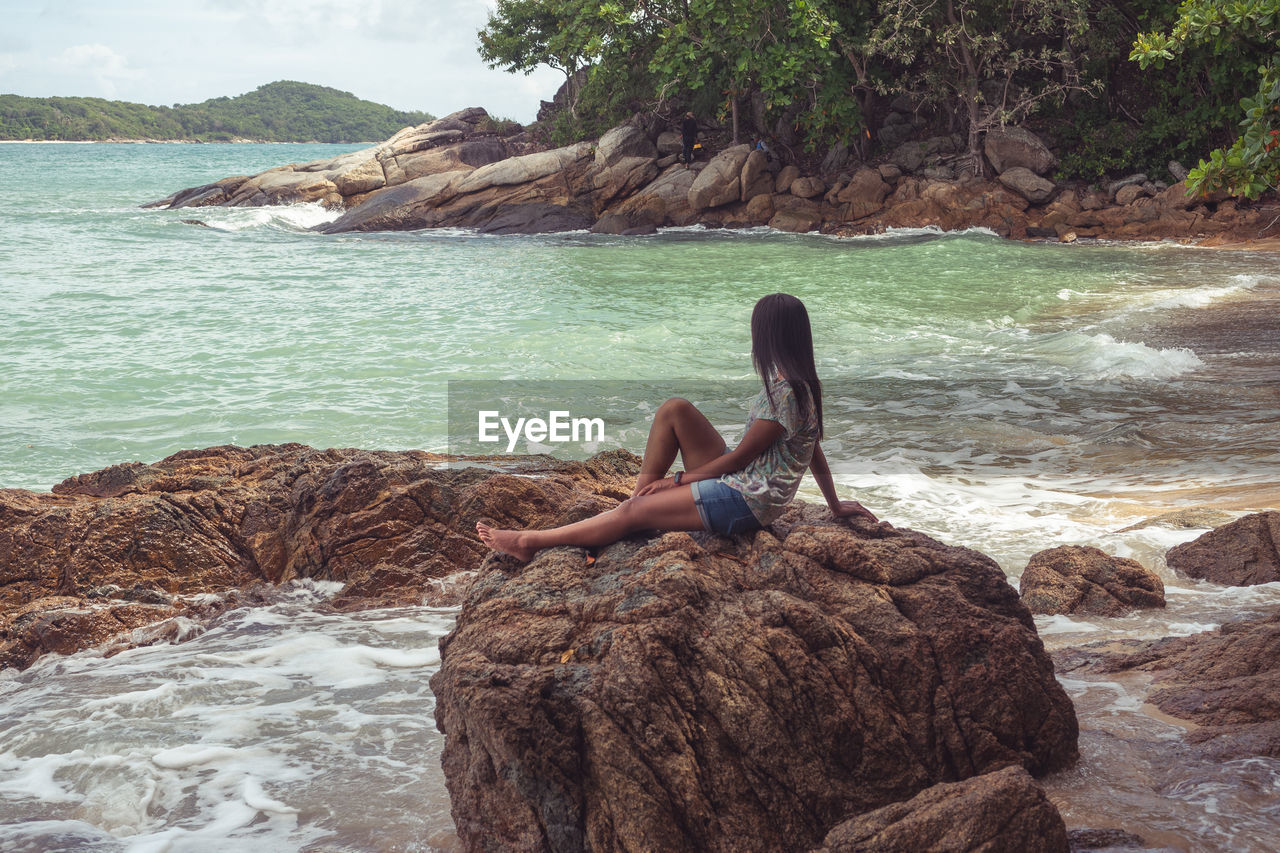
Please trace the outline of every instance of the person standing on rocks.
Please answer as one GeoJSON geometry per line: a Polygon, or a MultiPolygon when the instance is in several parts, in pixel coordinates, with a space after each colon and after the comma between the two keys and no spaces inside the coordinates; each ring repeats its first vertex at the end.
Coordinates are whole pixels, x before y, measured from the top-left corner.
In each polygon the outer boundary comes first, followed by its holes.
{"type": "Polygon", "coordinates": [[[698,132],[698,123],[692,111],[686,113],[682,122],[682,159],[687,169],[691,165],[698,132]]]}
{"type": "Polygon", "coordinates": [[[639,530],[684,531],[704,530],[721,535],[746,533],[773,522],[791,501],[806,470],[811,471],[835,517],[861,516],[875,523],[876,517],[856,501],[840,501],[819,441],[823,434],[821,384],[816,375],[810,320],[801,300],[781,292],[759,299],[752,314],[752,360],[764,386],[751,405],[745,433],[739,445],[731,450],[704,414],[687,400],[672,397],[659,407],[649,432],[641,468],[632,497],[611,510],[579,522],[547,530],[529,531],[499,529],[478,521],[476,531],[486,545],[527,563],[539,549],[563,545],[600,548],[639,530]],[[686,469],[667,477],[678,453],[686,469]]]}

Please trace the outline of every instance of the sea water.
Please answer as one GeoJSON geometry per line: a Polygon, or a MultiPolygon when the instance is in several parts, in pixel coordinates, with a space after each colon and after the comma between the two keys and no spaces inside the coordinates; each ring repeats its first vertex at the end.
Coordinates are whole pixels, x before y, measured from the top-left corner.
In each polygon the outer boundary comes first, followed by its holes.
{"type": "MultiPolygon", "coordinates": [[[[0,486],[44,490],[67,476],[126,461],[154,461],[186,447],[297,441],[316,446],[447,449],[446,387],[449,380],[626,380],[652,406],[690,381],[751,379],[749,317],[755,299],[777,290],[797,294],[809,308],[826,400],[827,454],[840,490],[894,523],[992,554],[1015,584],[1031,553],[1059,544],[1093,544],[1156,569],[1168,585],[1168,609],[1119,619],[1038,618],[1050,647],[1104,638],[1186,635],[1280,604],[1280,584],[1236,591],[1174,577],[1163,563],[1164,550],[1204,531],[1130,525],[1171,509],[1212,506],[1235,514],[1280,504],[1276,419],[1280,418],[1279,258],[1262,253],[1211,251],[1182,246],[1014,243],[982,231],[903,230],[854,240],[753,230],[670,229],[646,238],[571,234],[495,237],[454,230],[325,236],[308,229],[337,215],[315,206],[167,211],[138,208],[179,188],[354,150],[350,145],[0,145],[0,486]]],[[[136,649],[105,660],[93,650],[0,675],[0,849],[204,850],[233,841],[273,849],[450,850],[454,845],[427,685],[452,613],[423,607],[349,615],[319,614],[313,604],[334,590],[308,583],[268,608],[236,612],[180,644],[136,649]]],[[[1166,759],[1177,750],[1177,729],[1143,709],[1144,685],[1064,677],[1082,718],[1082,766],[1047,781],[1070,826],[1124,826],[1177,849],[1260,849],[1280,832],[1280,763],[1258,759],[1232,767],[1166,759]]],[[[642,433],[619,438],[638,453],[642,433]]]]}

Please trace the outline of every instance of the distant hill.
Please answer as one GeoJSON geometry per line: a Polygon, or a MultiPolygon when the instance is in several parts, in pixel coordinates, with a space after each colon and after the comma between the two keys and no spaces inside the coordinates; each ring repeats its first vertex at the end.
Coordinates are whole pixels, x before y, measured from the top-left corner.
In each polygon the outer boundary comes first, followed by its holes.
{"type": "Polygon", "coordinates": [[[226,141],[237,139],[277,142],[299,142],[312,141],[338,143],[382,141],[404,127],[432,120],[433,116],[423,112],[401,112],[336,89],[292,81],[278,81],[239,96],[214,98],[194,105],[153,106],[87,97],[30,98],[14,95],[0,95],[0,140],[26,139],[47,140],[167,139],[226,141]]]}

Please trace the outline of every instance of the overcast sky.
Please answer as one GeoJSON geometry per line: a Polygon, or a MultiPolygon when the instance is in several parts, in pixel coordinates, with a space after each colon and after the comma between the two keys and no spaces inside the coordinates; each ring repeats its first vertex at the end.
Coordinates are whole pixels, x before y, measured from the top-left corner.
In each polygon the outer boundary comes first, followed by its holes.
{"type": "Polygon", "coordinates": [[[268,82],[287,79],[329,86],[400,109],[423,110],[440,116],[467,106],[483,106],[496,116],[531,122],[542,99],[550,99],[564,78],[560,73],[544,67],[527,76],[488,69],[476,54],[477,36],[493,3],[488,0],[0,0],[0,93],[30,96],[95,96],[155,105],[199,102],[215,96],[242,94],[268,82]]]}

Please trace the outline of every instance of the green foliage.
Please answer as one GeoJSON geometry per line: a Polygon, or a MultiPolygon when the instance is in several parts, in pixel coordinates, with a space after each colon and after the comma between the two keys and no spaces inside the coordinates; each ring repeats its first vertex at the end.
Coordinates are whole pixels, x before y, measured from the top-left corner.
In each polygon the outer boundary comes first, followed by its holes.
{"type": "Polygon", "coordinates": [[[907,92],[922,100],[948,101],[962,108],[967,118],[971,151],[978,171],[983,167],[978,148],[979,133],[993,127],[1020,121],[1049,100],[1063,98],[1067,92],[1084,88],[1068,43],[1085,32],[1088,25],[1086,0],[879,0],[880,17],[867,42],[866,51],[896,64],[907,70],[888,91],[907,92]]]}
{"type": "Polygon", "coordinates": [[[277,142],[358,142],[383,140],[406,126],[420,124],[433,118],[426,113],[397,111],[335,89],[283,80],[234,98],[219,97],[198,104],[155,107],[97,98],[31,98],[0,94],[0,139],[81,140],[128,139],[189,139],[217,142],[240,138],[277,142]]]}
{"type": "Polygon", "coordinates": [[[1253,200],[1280,184],[1280,6],[1280,0],[1187,0],[1179,8],[1179,16],[1168,33],[1152,32],[1141,34],[1135,39],[1130,57],[1144,69],[1162,67],[1168,62],[1184,56],[1193,46],[1205,47],[1226,64],[1250,63],[1256,70],[1257,92],[1238,103],[1245,116],[1239,123],[1239,134],[1229,147],[1215,148],[1188,176],[1188,188],[1194,192],[1221,190],[1253,200]]]}

